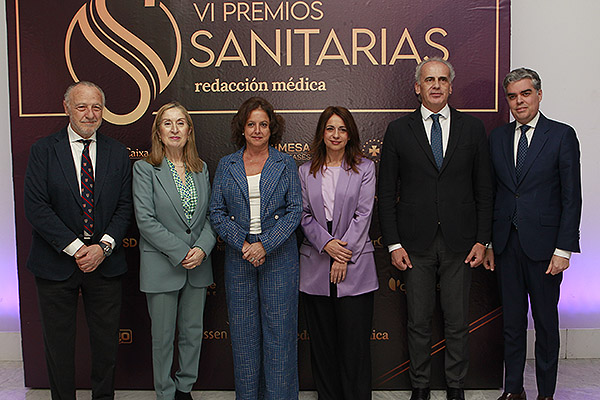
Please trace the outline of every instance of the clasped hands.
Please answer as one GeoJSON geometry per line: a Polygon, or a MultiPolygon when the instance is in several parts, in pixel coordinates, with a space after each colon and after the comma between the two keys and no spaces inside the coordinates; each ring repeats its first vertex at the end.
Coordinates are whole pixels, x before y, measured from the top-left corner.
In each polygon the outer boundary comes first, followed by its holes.
{"type": "Polygon", "coordinates": [[[243,259],[251,263],[254,267],[258,267],[265,262],[266,252],[261,242],[259,241],[251,244],[246,241],[244,241],[242,249],[243,259]]]}
{"type": "Polygon", "coordinates": [[[336,239],[332,239],[324,246],[324,250],[333,260],[330,271],[330,282],[336,284],[344,281],[347,273],[347,264],[351,259],[353,252],[345,247],[349,243],[336,239]]]}
{"type": "Polygon", "coordinates": [[[75,260],[80,270],[85,273],[89,273],[94,271],[100,264],[105,258],[104,253],[101,247],[97,244],[90,245],[88,246],[84,244],[77,251],[74,255],[75,260]]]}

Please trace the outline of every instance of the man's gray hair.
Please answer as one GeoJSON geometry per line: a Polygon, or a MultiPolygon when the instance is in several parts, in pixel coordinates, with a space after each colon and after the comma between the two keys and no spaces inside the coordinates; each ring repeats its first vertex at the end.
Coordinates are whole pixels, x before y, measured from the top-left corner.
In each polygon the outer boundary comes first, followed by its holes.
{"type": "Polygon", "coordinates": [[[507,74],[503,81],[503,85],[505,93],[509,84],[524,79],[531,79],[533,87],[537,91],[541,90],[541,79],[537,72],[531,69],[526,68],[522,67],[513,70],[507,74]]]}
{"type": "Polygon", "coordinates": [[[79,81],[81,82],[76,82],[70,85],[66,90],[64,96],[64,100],[68,107],[70,104],[70,100],[71,94],[73,90],[74,89],[80,85],[97,89],[100,93],[102,98],[102,105],[104,108],[105,104],[105,95],[102,89],[97,85],[91,82],[87,81],[79,81]]]}
{"type": "Polygon", "coordinates": [[[425,59],[420,62],[417,66],[415,72],[415,82],[417,83],[420,81],[422,68],[426,63],[434,61],[440,62],[447,66],[449,68],[450,74],[449,79],[451,83],[452,83],[455,77],[455,71],[451,63],[448,61],[440,57],[433,57],[431,58],[425,59]]]}

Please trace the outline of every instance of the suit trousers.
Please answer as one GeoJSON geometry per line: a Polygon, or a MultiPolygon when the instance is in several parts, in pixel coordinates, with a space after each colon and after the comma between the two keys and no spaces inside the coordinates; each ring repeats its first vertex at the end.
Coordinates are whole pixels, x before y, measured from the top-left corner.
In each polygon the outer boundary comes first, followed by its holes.
{"type": "Polygon", "coordinates": [[[353,296],[337,297],[336,286],[331,283],[332,289],[331,296],[320,296],[301,293],[310,339],[312,373],[319,399],[324,400],[370,400],[372,386],[370,340],[372,325],[374,297],[374,292],[353,296]]]}
{"type": "Polygon", "coordinates": [[[552,397],[556,386],[560,340],[559,333],[558,306],[562,273],[555,275],[545,275],[550,260],[534,261],[527,257],[520,244],[518,231],[512,227],[505,250],[496,256],[499,283],[502,296],[504,327],[505,391],[512,393],[520,393],[523,389],[523,376],[526,358],[527,318],[529,297],[535,329],[536,378],[539,396],[552,397]]]}
{"type": "Polygon", "coordinates": [[[151,320],[153,367],[154,385],[157,400],[173,400],[176,390],[183,392],[190,392],[197,379],[203,332],[203,316],[207,291],[206,287],[199,288],[191,286],[188,281],[181,290],[162,293],[146,293],[148,308],[151,320]],[[171,374],[173,361],[174,343],[176,327],[178,332],[177,340],[178,346],[178,369],[173,380],[171,374]]]}
{"type": "MultiPolygon", "coordinates": [[[[295,241],[289,240],[267,255],[265,263],[257,268],[242,258],[241,252],[227,248],[225,265],[225,282],[233,356],[236,399],[243,400],[298,400],[297,340],[298,288],[299,276],[297,258],[297,251],[295,255],[296,262],[287,261],[296,249],[295,241]]],[[[247,242],[252,243],[258,240],[257,235],[248,235],[247,242]]]]}
{"type": "Polygon", "coordinates": [[[472,272],[469,264],[464,263],[468,251],[454,252],[446,244],[440,229],[439,229],[430,247],[424,251],[407,251],[413,267],[404,272],[406,284],[408,323],[407,331],[410,366],[409,374],[413,388],[426,388],[430,387],[432,335],[432,321],[436,300],[436,287],[439,278],[440,301],[444,320],[444,333],[446,342],[445,357],[445,376],[448,387],[462,388],[468,370],[469,296],[472,272]]]}
{"type": "Polygon", "coordinates": [[[121,276],[113,277],[105,277],[97,270],[90,273],[84,273],[78,268],[66,281],[52,281],[36,277],[36,281],[51,394],[53,400],[75,400],[75,348],[77,307],[80,293],[83,300],[90,338],[92,365],[91,374],[92,398],[96,400],[114,399],[114,377],[119,338],[119,325],[121,309],[122,287],[121,276]]]}

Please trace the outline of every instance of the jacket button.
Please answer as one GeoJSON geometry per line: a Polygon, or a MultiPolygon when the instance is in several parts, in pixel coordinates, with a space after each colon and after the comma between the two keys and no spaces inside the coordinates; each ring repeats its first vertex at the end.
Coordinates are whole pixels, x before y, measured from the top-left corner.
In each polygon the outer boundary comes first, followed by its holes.
{"type": "Polygon", "coordinates": [[[516,195],[515,193],[515,198],[520,198],[518,197],[520,196],[518,192],[516,195]]]}
{"type": "Polygon", "coordinates": [[[191,233],[191,231],[188,227],[188,229],[186,229],[186,233],[189,234],[191,233]]]}
{"type": "Polygon", "coordinates": [[[233,216],[234,215],[230,216],[230,220],[234,220],[236,218],[233,216]]]}
{"type": "Polygon", "coordinates": [[[274,218],[276,220],[280,219],[279,218],[279,215],[275,215],[274,218]]]}

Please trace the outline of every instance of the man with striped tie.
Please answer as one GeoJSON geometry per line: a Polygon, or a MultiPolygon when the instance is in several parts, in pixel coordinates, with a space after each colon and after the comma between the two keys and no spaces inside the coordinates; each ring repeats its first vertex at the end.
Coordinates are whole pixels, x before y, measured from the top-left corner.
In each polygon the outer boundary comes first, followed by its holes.
{"type": "Polygon", "coordinates": [[[90,338],[92,360],[91,377],[93,399],[112,399],[114,395],[114,377],[121,305],[121,277],[128,269],[121,243],[130,222],[132,211],[130,162],[127,149],[120,143],[96,132],[101,124],[105,101],[104,92],[92,82],[80,82],[72,85],[65,92],[63,105],[70,122],[67,127],[36,142],[31,148],[24,185],[24,204],[26,216],[33,228],[31,247],[27,266],[35,276],[39,303],[50,386],[53,400],[75,400],[75,339],[77,306],[80,293],[83,300],[90,338]]]}

